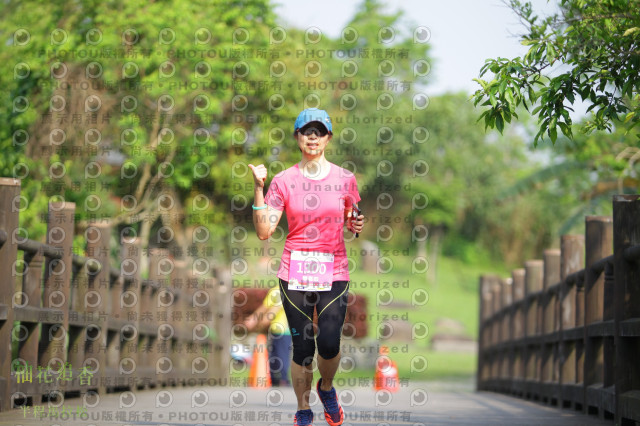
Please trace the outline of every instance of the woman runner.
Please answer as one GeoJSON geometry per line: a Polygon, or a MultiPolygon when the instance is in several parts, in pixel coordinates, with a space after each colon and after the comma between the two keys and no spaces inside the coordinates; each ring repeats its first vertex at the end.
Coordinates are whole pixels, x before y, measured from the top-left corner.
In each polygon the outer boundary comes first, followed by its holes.
{"type": "Polygon", "coordinates": [[[294,135],[301,153],[301,162],[275,175],[265,197],[263,191],[268,172],[264,165],[249,165],[253,173],[255,198],[253,219],[258,237],[262,240],[269,238],[275,230],[285,210],[289,228],[278,274],[280,291],[293,342],[291,377],[298,404],[293,425],[301,426],[312,425],[313,413],[309,406],[309,397],[313,376],[312,362],[317,348],[317,364],[320,375],[316,388],[324,407],[326,421],[332,426],[342,425],[344,418],[343,410],[338,401],[333,382],[340,360],[340,340],[346,312],[349,282],[348,262],[343,235],[343,227],[354,233],[362,232],[364,216],[360,214],[353,218],[352,213],[360,200],[355,177],[352,173],[328,161],[325,157],[325,150],[332,137],[332,122],[326,111],[311,107],[301,112],[295,121],[294,135]],[[314,308],[318,316],[317,331],[313,325],[314,308]]]}

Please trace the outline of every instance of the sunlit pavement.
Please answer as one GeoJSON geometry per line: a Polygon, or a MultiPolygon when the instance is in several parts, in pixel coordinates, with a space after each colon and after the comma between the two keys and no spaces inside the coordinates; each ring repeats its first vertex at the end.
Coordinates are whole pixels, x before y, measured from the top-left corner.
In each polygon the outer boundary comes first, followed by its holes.
{"type": "MultiPolygon", "coordinates": [[[[50,408],[45,404],[31,407],[26,413],[21,409],[0,413],[0,425],[109,425],[113,424],[144,425],[227,425],[231,426],[260,425],[274,426],[292,425],[296,405],[293,389],[289,387],[264,389],[229,387],[169,387],[129,393],[112,393],[87,401],[86,413],[83,413],[83,398],[71,398],[51,410],[58,413],[58,418],[34,417],[34,410],[46,413],[50,408]]],[[[473,382],[411,382],[394,393],[356,386],[337,389],[345,413],[345,426],[354,425],[385,426],[398,424],[421,425],[601,425],[613,424],[570,410],[562,410],[542,404],[488,392],[473,392],[473,382]]],[[[315,415],[314,425],[326,425],[321,404],[314,390],[311,395],[311,405],[315,415]]]]}

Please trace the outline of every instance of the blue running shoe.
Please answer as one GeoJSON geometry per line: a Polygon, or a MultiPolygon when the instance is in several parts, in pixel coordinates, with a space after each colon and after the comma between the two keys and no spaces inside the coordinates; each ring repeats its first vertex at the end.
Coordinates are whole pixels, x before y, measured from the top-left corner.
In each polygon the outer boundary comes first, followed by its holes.
{"type": "Polygon", "coordinates": [[[312,409],[307,409],[305,410],[298,410],[294,417],[294,426],[312,426],[314,415],[312,409]]]}
{"type": "Polygon", "coordinates": [[[330,426],[337,426],[342,425],[344,418],[343,410],[338,401],[336,392],[333,386],[330,391],[322,391],[320,387],[322,379],[320,378],[317,383],[317,392],[323,404],[325,413],[325,419],[330,426]]]}

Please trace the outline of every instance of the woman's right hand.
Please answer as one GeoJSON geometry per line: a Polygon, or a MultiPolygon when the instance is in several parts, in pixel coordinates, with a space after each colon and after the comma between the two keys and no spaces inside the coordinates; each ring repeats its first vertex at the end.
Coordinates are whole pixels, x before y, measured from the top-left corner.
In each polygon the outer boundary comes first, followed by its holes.
{"type": "Polygon", "coordinates": [[[249,163],[248,167],[252,169],[254,182],[255,187],[260,188],[264,187],[267,175],[267,171],[266,167],[262,164],[255,166],[249,163]]]}

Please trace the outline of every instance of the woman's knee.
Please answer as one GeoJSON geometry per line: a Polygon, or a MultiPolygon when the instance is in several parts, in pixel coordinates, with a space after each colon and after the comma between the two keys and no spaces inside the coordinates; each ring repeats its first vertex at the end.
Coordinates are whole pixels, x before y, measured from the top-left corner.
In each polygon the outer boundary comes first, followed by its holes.
{"type": "Polygon", "coordinates": [[[327,360],[331,359],[335,357],[339,354],[340,350],[340,349],[339,345],[335,346],[332,346],[321,349],[320,345],[318,348],[318,355],[327,360]]]}
{"type": "Polygon", "coordinates": [[[298,364],[306,367],[312,362],[315,355],[316,346],[313,338],[309,339],[295,338],[293,340],[293,354],[292,358],[294,362],[298,364]]]}
{"type": "Polygon", "coordinates": [[[334,336],[324,335],[326,336],[321,337],[321,333],[319,333],[316,340],[318,353],[321,357],[328,360],[333,358],[339,354],[340,350],[340,335],[334,336]]]}

